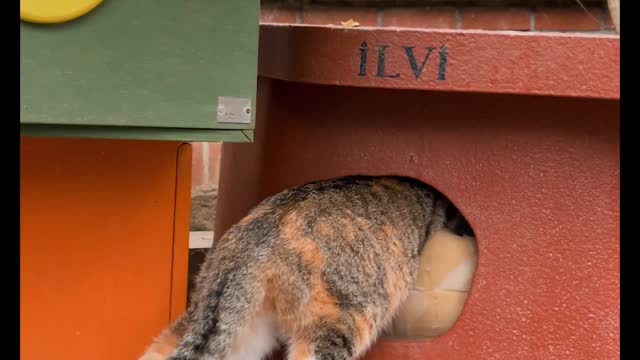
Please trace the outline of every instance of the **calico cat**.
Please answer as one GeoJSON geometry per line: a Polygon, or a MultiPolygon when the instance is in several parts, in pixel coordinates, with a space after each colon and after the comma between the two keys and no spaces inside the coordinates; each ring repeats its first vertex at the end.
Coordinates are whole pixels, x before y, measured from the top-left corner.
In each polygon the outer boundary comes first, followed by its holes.
{"type": "Polygon", "coordinates": [[[353,359],[363,354],[390,322],[414,282],[420,253],[429,235],[445,227],[461,235],[470,227],[449,201],[436,190],[416,180],[397,176],[348,176],[313,182],[286,190],[264,200],[245,217],[227,231],[209,252],[197,278],[191,303],[186,314],[164,331],[147,350],[140,360],[259,360],[271,353],[280,341],[288,344],[288,360],[342,360],[353,359]]]}

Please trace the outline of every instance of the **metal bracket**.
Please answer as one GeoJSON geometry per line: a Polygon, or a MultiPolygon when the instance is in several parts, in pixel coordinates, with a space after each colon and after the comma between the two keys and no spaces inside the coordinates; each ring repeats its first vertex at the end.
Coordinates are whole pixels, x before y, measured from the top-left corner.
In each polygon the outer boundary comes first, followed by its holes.
{"type": "Polygon", "coordinates": [[[217,122],[222,123],[235,123],[246,124],[251,123],[252,108],[251,99],[231,97],[218,97],[217,116],[217,122]]]}

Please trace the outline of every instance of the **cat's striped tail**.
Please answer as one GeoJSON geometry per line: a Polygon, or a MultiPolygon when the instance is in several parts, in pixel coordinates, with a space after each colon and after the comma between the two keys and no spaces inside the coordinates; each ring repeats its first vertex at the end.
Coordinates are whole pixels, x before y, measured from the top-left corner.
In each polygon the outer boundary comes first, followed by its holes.
{"type": "Polygon", "coordinates": [[[235,338],[258,310],[264,298],[264,290],[258,282],[254,267],[249,264],[256,264],[247,258],[239,266],[236,258],[235,265],[223,266],[215,271],[216,275],[211,282],[204,284],[198,295],[200,299],[197,306],[189,313],[189,327],[184,337],[168,360],[198,360],[203,359],[222,360],[228,352],[235,338]]]}

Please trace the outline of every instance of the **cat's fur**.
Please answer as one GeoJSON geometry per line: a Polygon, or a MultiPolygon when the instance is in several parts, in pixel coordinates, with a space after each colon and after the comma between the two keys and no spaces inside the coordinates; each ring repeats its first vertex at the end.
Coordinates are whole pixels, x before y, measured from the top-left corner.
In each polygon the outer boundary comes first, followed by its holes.
{"type": "Polygon", "coordinates": [[[353,359],[364,353],[390,321],[408,294],[416,276],[419,254],[428,236],[444,226],[458,233],[468,230],[468,226],[447,199],[435,190],[413,179],[392,176],[386,177],[350,176],[310,183],[284,191],[263,201],[238,223],[229,229],[210,251],[198,275],[191,305],[185,315],[159,336],[141,359],[198,360],[259,360],[272,351],[281,340],[288,344],[288,360],[342,360],[353,359]]]}

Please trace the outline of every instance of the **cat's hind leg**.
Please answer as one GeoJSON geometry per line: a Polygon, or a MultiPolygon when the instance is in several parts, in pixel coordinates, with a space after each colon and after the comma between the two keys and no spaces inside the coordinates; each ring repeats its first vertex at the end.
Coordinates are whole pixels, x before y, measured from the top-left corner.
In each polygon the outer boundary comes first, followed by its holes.
{"type": "Polygon", "coordinates": [[[355,356],[355,345],[351,334],[341,329],[331,326],[319,326],[312,330],[310,329],[307,336],[303,336],[293,339],[290,347],[288,360],[352,360],[355,356]]]}
{"type": "Polygon", "coordinates": [[[289,347],[288,360],[352,360],[363,354],[375,338],[374,324],[363,315],[358,313],[343,313],[340,319],[329,321],[325,319],[319,320],[310,325],[305,326],[304,330],[293,336],[289,347]]]}
{"type": "Polygon", "coordinates": [[[262,360],[273,351],[278,344],[277,339],[277,329],[275,321],[272,315],[266,312],[262,312],[255,315],[234,339],[229,352],[224,360],[262,360]]]}

